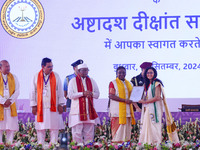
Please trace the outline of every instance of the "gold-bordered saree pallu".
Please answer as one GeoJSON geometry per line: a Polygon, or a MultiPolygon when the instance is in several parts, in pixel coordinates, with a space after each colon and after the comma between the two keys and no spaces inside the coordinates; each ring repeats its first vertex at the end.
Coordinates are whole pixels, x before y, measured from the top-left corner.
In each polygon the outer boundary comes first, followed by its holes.
{"type": "MultiPolygon", "coordinates": [[[[160,83],[161,89],[161,90],[163,98],[163,102],[165,110],[165,113],[166,123],[168,136],[170,141],[174,143],[179,143],[179,139],[177,133],[176,126],[173,120],[171,113],[168,108],[166,101],[164,90],[163,86],[160,83]]],[[[155,95],[155,88],[156,84],[160,84],[159,83],[154,81],[153,83],[152,94],[154,98],[155,95]]],[[[155,110],[155,117],[156,115],[156,109],[154,106],[155,110]]]]}
{"type": "Polygon", "coordinates": [[[166,101],[164,90],[162,86],[161,87],[161,88],[163,96],[163,102],[165,110],[165,113],[166,123],[168,136],[170,141],[174,143],[179,143],[179,140],[176,128],[176,126],[173,120],[171,113],[168,108],[166,101]]]}

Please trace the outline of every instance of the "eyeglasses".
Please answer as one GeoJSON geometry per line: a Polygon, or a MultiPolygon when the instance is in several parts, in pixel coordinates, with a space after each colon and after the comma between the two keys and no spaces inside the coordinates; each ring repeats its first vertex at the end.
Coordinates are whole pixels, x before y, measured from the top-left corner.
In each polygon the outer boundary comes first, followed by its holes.
{"type": "Polygon", "coordinates": [[[147,74],[154,74],[154,72],[147,72],[147,74]]]}

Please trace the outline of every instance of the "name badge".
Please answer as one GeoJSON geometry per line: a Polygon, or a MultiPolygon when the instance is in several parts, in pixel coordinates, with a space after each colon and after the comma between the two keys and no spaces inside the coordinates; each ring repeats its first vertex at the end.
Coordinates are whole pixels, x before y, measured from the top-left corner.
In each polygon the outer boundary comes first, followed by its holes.
{"type": "Polygon", "coordinates": [[[9,90],[8,89],[4,89],[4,96],[6,99],[9,98],[9,90]]]}

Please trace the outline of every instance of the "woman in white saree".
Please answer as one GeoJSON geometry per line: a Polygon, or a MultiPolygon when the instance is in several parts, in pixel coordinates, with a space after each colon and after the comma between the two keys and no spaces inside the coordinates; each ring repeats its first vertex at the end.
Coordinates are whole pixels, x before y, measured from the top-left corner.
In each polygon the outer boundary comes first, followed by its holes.
{"type": "Polygon", "coordinates": [[[176,143],[180,142],[179,141],[176,130],[176,126],[173,121],[171,114],[168,109],[166,102],[164,93],[163,89],[163,85],[162,81],[156,78],[157,76],[157,71],[152,67],[145,69],[144,79],[145,79],[143,99],[138,102],[143,104],[141,117],[140,133],[139,142],[141,143],[156,144],[160,144],[162,141],[162,125],[163,105],[165,109],[166,118],[167,130],[169,138],[172,142],[176,143]]]}

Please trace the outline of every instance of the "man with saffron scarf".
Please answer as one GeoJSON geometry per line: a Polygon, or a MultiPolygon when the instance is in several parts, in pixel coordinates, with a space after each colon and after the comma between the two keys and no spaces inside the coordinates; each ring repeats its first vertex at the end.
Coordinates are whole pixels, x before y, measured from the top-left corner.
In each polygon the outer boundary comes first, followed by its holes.
{"type": "Polygon", "coordinates": [[[3,60],[0,63],[0,106],[0,143],[2,143],[2,139],[3,131],[6,131],[7,136],[6,143],[7,143],[11,144],[13,142],[14,132],[18,130],[18,122],[16,105],[15,101],[19,95],[19,84],[18,80],[16,76],[10,73],[10,66],[8,62],[9,61],[3,60]]]}
{"type": "Polygon", "coordinates": [[[121,143],[125,141],[127,141],[131,139],[131,124],[135,124],[135,121],[133,109],[133,105],[136,105],[136,103],[132,103],[134,102],[129,99],[132,89],[132,86],[130,82],[125,79],[126,74],[126,70],[123,66],[119,66],[116,71],[117,77],[116,79],[109,83],[109,95],[110,103],[109,114],[111,118],[111,126],[112,138],[112,142],[121,143]]]}
{"type": "Polygon", "coordinates": [[[94,135],[94,125],[100,122],[97,114],[94,108],[93,101],[93,99],[97,99],[99,96],[99,91],[98,87],[96,83],[93,79],[88,77],[88,68],[86,64],[81,64],[79,65],[78,66],[78,70],[79,74],[74,78],[70,80],[69,85],[68,91],[68,95],[71,100],[71,108],[69,116],[69,127],[72,127],[72,136],[73,140],[80,144],[82,144],[80,143],[86,144],[93,141],[94,135]]]}
{"type": "Polygon", "coordinates": [[[32,85],[32,89],[30,95],[30,106],[32,106],[32,113],[37,116],[35,116],[35,127],[37,131],[37,136],[39,145],[40,144],[44,144],[45,136],[45,131],[46,129],[50,129],[50,143],[56,143],[58,139],[58,135],[59,129],[64,129],[64,125],[62,117],[63,110],[63,106],[66,105],[66,100],[65,100],[63,95],[64,95],[60,78],[58,74],[52,71],[53,69],[53,65],[50,58],[43,58],[42,62],[41,64],[42,68],[39,73],[37,73],[34,77],[32,85]]]}

